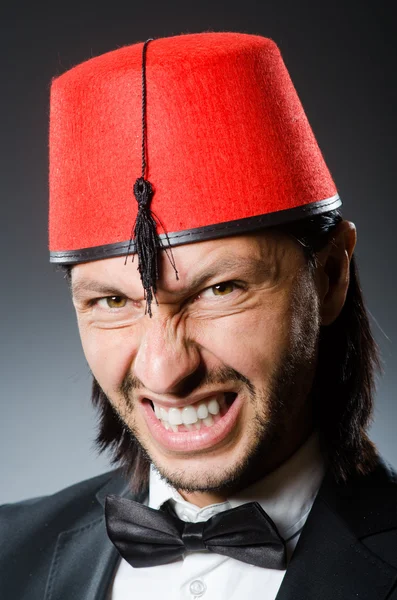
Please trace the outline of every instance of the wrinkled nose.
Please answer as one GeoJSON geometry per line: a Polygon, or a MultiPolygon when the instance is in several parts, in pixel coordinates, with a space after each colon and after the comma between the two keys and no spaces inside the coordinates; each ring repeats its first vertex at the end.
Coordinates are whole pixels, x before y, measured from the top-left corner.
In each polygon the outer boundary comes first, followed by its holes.
{"type": "Polygon", "coordinates": [[[176,393],[182,382],[194,373],[198,368],[201,360],[198,346],[188,339],[183,324],[174,324],[169,320],[163,319],[157,314],[145,322],[145,330],[141,338],[139,347],[137,351],[133,365],[133,373],[149,391],[159,394],[176,393]]]}

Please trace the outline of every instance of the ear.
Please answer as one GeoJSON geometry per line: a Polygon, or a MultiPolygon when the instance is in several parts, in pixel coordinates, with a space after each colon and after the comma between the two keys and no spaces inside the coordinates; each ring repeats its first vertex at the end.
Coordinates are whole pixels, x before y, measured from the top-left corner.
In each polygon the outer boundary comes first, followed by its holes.
{"type": "Polygon", "coordinates": [[[339,315],[344,305],[349,285],[350,262],[352,257],[356,242],[356,229],[354,224],[348,221],[342,221],[336,227],[327,245],[318,253],[317,257],[316,280],[320,303],[321,324],[325,326],[331,324],[339,315]]]}

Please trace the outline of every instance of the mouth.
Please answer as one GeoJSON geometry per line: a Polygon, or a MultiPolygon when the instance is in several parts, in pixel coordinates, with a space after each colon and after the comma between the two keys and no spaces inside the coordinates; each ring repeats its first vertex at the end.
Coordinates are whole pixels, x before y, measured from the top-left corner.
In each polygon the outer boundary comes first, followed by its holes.
{"type": "Polygon", "coordinates": [[[172,430],[174,433],[194,430],[200,431],[202,427],[211,427],[223,417],[227,412],[235,399],[237,394],[233,393],[223,393],[211,396],[195,404],[183,407],[183,408],[174,407],[167,409],[151,401],[149,401],[156,417],[161,423],[166,430],[172,430]]]}
{"type": "Polygon", "coordinates": [[[194,404],[178,407],[165,407],[147,398],[143,399],[142,404],[145,420],[152,435],[161,445],[170,450],[180,451],[184,452],[211,448],[229,436],[235,425],[242,406],[242,402],[238,393],[228,392],[222,392],[204,398],[194,404]]]}

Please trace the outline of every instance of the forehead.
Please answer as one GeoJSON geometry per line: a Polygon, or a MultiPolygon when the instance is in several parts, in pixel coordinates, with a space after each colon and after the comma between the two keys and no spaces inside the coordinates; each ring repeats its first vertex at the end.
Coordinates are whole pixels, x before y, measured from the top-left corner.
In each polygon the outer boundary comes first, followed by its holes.
{"type": "MultiPolygon", "coordinates": [[[[261,269],[273,270],[280,267],[283,262],[291,262],[286,258],[299,254],[297,245],[291,238],[276,231],[271,230],[253,234],[237,236],[183,245],[172,248],[172,252],[178,273],[178,281],[176,280],[175,273],[165,251],[159,253],[160,277],[157,288],[172,292],[178,292],[183,287],[194,286],[201,276],[207,279],[225,274],[236,277],[241,273],[261,269]]],[[[131,285],[140,284],[140,276],[138,270],[138,260],[136,255],[130,255],[127,260],[124,256],[90,262],[78,265],[73,268],[73,286],[79,285],[85,281],[98,280],[104,282],[108,281],[113,285],[119,285],[127,282],[131,285]]]]}

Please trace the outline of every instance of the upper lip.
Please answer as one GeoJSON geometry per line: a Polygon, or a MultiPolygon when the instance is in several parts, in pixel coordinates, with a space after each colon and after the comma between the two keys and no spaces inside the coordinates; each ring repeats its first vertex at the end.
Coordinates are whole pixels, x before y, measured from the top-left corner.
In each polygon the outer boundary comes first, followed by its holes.
{"type": "Polygon", "coordinates": [[[231,393],[237,394],[238,393],[234,388],[233,390],[229,389],[220,390],[206,391],[197,395],[184,398],[172,398],[165,400],[157,397],[151,394],[140,394],[138,397],[139,402],[150,401],[166,409],[175,408],[181,408],[195,404],[201,401],[205,401],[217,396],[220,394],[231,393]]]}

